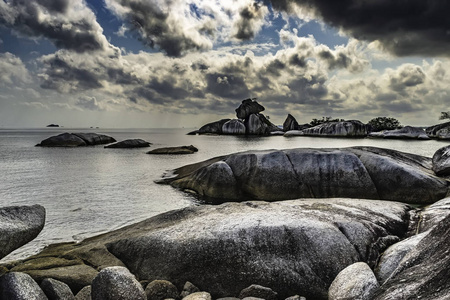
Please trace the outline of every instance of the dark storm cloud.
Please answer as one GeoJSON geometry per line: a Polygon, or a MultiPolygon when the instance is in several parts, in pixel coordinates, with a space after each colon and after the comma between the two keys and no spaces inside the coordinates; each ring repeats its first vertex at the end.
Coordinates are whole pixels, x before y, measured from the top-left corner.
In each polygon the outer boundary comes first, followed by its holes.
{"type": "Polygon", "coordinates": [[[108,44],[102,33],[102,29],[96,21],[94,13],[81,1],[57,0],[58,1],[48,0],[31,1],[19,0],[13,0],[6,2],[0,1],[0,24],[10,28],[19,33],[26,36],[39,38],[44,37],[50,40],[57,47],[72,50],[78,52],[106,49],[108,44]]]}
{"type": "Polygon", "coordinates": [[[271,0],[273,7],[278,10],[294,13],[296,6],[310,11],[314,15],[330,25],[341,29],[360,40],[374,41],[378,40],[385,49],[398,56],[415,55],[440,56],[450,56],[450,19],[448,15],[450,8],[450,1],[407,0],[403,1],[381,0],[364,1],[360,0],[271,0]]]}
{"type": "Polygon", "coordinates": [[[240,40],[249,40],[254,38],[256,34],[260,27],[259,24],[264,17],[267,8],[260,3],[254,2],[244,7],[239,11],[239,17],[238,21],[234,24],[236,31],[234,37],[240,40]]]}
{"type": "Polygon", "coordinates": [[[279,76],[281,75],[280,71],[284,70],[286,68],[286,64],[280,60],[278,59],[274,59],[267,65],[266,70],[268,73],[274,76],[279,76]]]}

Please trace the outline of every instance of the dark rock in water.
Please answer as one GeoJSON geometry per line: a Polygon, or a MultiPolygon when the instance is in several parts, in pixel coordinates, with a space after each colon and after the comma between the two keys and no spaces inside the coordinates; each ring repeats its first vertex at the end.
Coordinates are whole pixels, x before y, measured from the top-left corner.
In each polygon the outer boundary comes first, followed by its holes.
{"type": "Polygon", "coordinates": [[[166,280],[154,280],[148,284],[145,290],[146,298],[148,300],[157,300],[172,299],[176,299],[180,296],[178,290],[175,285],[174,285],[170,282],[166,280]]]}
{"type": "Polygon", "coordinates": [[[369,134],[369,137],[376,137],[390,139],[412,139],[427,140],[431,138],[425,133],[426,132],[422,129],[417,127],[406,126],[400,129],[391,130],[387,130],[379,132],[373,132],[369,134]]]}
{"type": "Polygon", "coordinates": [[[351,121],[329,122],[325,123],[309,128],[303,130],[304,135],[311,136],[338,137],[366,137],[369,131],[369,127],[361,122],[356,120],[349,120],[351,121]]]}
{"type": "Polygon", "coordinates": [[[115,139],[109,136],[100,134],[92,133],[65,133],[50,137],[42,141],[35,146],[48,147],[73,147],[97,145],[106,144],[112,143],[117,141],[115,139]]]}
{"type": "Polygon", "coordinates": [[[200,289],[209,291],[214,298],[239,295],[241,290],[256,282],[277,292],[281,298],[297,294],[300,290],[307,299],[326,299],[329,286],[339,272],[347,266],[362,260],[373,266],[381,252],[389,245],[385,241],[396,240],[406,232],[411,207],[402,203],[344,199],[286,200],[272,203],[262,202],[228,203],[218,206],[198,206],[170,212],[88,242],[97,243],[102,239],[109,251],[125,263],[131,271],[140,278],[154,279],[165,278],[180,287],[188,280],[195,282],[200,289]]]}
{"type": "Polygon", "coordinates": [[[100,271],[93,281],[91,295],[93,300],[148,300],[141,285],[131,273],[125,267],[109,267],[100,271]]]}
{"type": "Polygon", "coordinates": [[[191,145],[189,146],[169,147],[161,148],[157,148],[146,153],[149,154],[169,154],[173,155],[186,154],[192,154],[199,151],[198,150],[197,148],[191,145]]]}
{"type": "Polygon", "coordinates": [[[251,135],[270,135],[271,132],[279,131],[280,129],[275,125],[270,122],[264,115],[260,114],[250,114],[246,120],[245,119],[246,134],[251,135]]]}
{"type": "Polygon", "coordinates": [[[439,176],[445,176],[450,175],[450,146],[446,146],[441,148],[436,151],[432,158],[432,162],[433,166],[432,167],[433,171],[439,176]]]}
{"type": "Polygon", "coordinates": [[[444,219],[436,226],[406,255],[390,277],[380,288],[373,299],[376,300],[399,299],[425,299],[429,300],[448,299],[450,292],[450,257],[449,253],[450,243],[450,215],[444,219]]]}
{"type": "Polygon", "coordinates": [[[232,119],[223,119],[221,120],[203,125],[201,128],[196,131],[195,132],[195,133],[200,134],[222,134],[222,130],[223,126],[226,122],[230,121],[232,119]]]}
{"type": "Polygon", "coordinates": [[[150,145],[150,143],[141,139],[128,139],[122,141],[105,146],[103,147],[106,148],[134,148],[149,147],[150,145]]]}
{"type": "Polygon", "coordinates": [[[429,204],[446,197],[450,182],[436,176],[431,170],[431,159],[424,157],[392,150],[369,147],[354,147],[339,149],[301,149],[251,151],[233,154],[178,168],[170,173],[170,177],[164,177],[157,183],[169,183],[174,187],[194,191],[207,200],[216,203],[233,200],[259,199],[270,201],[307,197],[322,198],[343,197],[391,200],[409,203],[429,204]]]}
{"type": "Polygon", "coordinates": [[[445,122],[447,123],[443,123],[432,126],[429,127],[425,129],[427,135],[431,138],[433,138],[445,140],[450,139],[450,122],[445,122]]]}
{"type": "Polygon", "coordinates": [[[48,125],[45,127],[61,127],[59,125],[55,124],[54,125],[53,123],[48,125]]]}
{"type": "Polygon", "coordinates": [[[41,283],[41,287],[44,292],[48,298],[50,300],[74,300],[75,298],[72,292],[67,284],[51,278],[45,278],[41,283]]]}
{"type": "Polygon", "coordinates": [[[246,128],[244,124],[241,120],[233,119],[235,120],[231,120],[223,124],[222,131],[223,134],[238,135],[245,135],[246,133],[246,128]]]}
{"type": "Polygon", "coordinates": [[[265,110],[265,108],[256,101],[252,99],[247,99],[242,101],[241,105],[234,111],[236,111],[236,115],[238,119],[246,119],[252,114],[257,114],[265,110]]]}
{"type": "Polygon", "coordinates": [[[376,277],[370,267],[365,262],[358,262],[347,267],[339,273],[331,285],[328,294],[328,299],[331,300],[356,299],[364,300],[365,299],[371,299],[372,297],[379,287],[376,277]]]}
{"type": "Polygon", "coordinates": [[[45,222],[45,208],[39,205],[34,205],[32,206],[16,206],[0,208],[0,258],[2,258],[13,251],[34,239],[43,229],[45,222]]]}
{"type": "Polygon", "coordinates": [[[36,282],[28,275],[23,273],[16,272],[12,272],[4,275],[0,278],[0,299],[11,300],[49,300],[36,282]]]}
{"type": "Polygon", "coordinates": [[[296,119],[290,114],[289,113],[286,119],[283,124],[283,130],[284,132],[292,130],[298,130],[299,126],[299,125],[296,119]]]}

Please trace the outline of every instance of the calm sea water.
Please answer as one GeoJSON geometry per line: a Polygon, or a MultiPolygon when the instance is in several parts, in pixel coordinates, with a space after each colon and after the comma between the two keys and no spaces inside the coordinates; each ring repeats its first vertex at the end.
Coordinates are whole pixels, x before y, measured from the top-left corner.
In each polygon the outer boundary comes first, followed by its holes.
{"type": "Polygon", "coordinates": [[[198,204],[194,198],[169,186],[154,183],[165,171],[216,156],[247,150],[301,148],[329,148],[359,146],[371,146],[389,148],[430,157],[441,147],[448,145],[448,142],[436,141],[414,141],[392,140],[296,137],[286,138],[282,136],[266,137],[206,136],[188,136],[186,129],[81,129],[48,128],[28,130],[12,130],[0,129],[0,206],[41,204],[46,208],[47,216],[45,228],[36,239],[3,259],[3,261],[22,258],[38,252],[47,244],[67,241],[78,241],[91,236],[122,227],[170,210],[198,204]],[[51,148],[33,147],[47,137],[63,132],[95,132],[110,135],[119,141],[132,138],[141,138],[154,144],[150,148],[132,149],[105,149],[101,146],[74,148],[51,148]],[[157,147],[191,145],[199,147],[199,152],[192,155],[160,156],[147,155],[146,151],[157,147]]]}

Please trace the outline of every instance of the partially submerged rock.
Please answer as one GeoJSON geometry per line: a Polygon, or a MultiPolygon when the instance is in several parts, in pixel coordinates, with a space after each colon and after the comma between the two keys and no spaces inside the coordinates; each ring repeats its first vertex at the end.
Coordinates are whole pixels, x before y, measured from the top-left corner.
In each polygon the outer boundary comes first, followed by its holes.
{"type": "Polygon", "coordinates": [[[182,167],[172,171],[169,177],[164,177],[157,183],[168,183],[177,188],[193,191],[206,200],[216,203],[233,200],[238,201],[253,199],[272,201],[306,197],[323,198],[343,197],[373,199],[391,200],[409,203],[429,204],[447,196],[450,182],[436,176],[431,170],[431,158],[391,150],[369,147],[353,147],[340,149],[299,149],[252,151],[233,154],[182,167]]]}
{"type": "Polygon", "coordinates": [[[304,135],[311,136],[336,137],[363,137],[367,136],[369,129],[368,125],[356,120],[348,120],[350,121],[329,122],[325,123],[309,128],[302,130],[304,135]]]}
{"type": "Polygon", "coordinates": [[[441,148],[436,151],[432,158],[432,168],[435,173],[439,176],[446,176],[450,175],[450,146],[446,146],[441,148]]]}
{"type": "Polygon", "coordinates": [[[422,128],[414,127],[410,126],[406,126],[400,129],[391,130],[387,130],[379,132],[373,132],[369,134],[369,137],[374,137],[390,139],[410,139],[429,140],[430,138],[425,132],[422,128]]]}
{"type": "Polygon", "coordinates": [[[0,258],[2,258],[13,251],[34,239],[43,229],[45,222],[45,208],[39,205],[34,205],[32,206],[13,206],[0,208],[0,258]]]}
{"type": "Polygon", "coordinates": [[[128,139],[122,141],[105,146],[104,148],[136,148],[149,147],[151,143],[141,139],[128,139]]]}
{"type": "Polygon", "coordinates": [[[146,153],[149,154],[168,154],[172,155],[187,154],[192,154],[199,151],[198,150],[198,149],[192,145],[188,146],[169,147],[161,148],[157,148],[146,153]]]}
{"type": "Polygon", "coordinates": [[[116,142],[116,140],[109,136],[100,134],[92,133],[63,133],[58,135],[50,137],[42,141],[35,146],[48,147],[72,147],[89,146],[105,144],[116,142]]]}

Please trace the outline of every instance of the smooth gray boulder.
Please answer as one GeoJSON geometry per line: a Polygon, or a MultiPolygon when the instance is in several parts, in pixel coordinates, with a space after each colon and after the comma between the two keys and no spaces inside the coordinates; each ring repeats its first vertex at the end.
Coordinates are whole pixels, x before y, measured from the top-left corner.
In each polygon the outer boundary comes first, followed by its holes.
{"type": "Polygon", "coordinates": [[[432,204],[422,209],[419,214],[419,221],[417,225],[417,233],[420,233],[428,231],[434,227],[438,224],[448,216],[450,215],[450,197],[447,197],[432,204]]]}
{"type": "Polygon", "coordinates": [[[169,154],[170,155],[191,154],[198,152],[198,149],[192,145],[188,146],[184,146],[170,147],[158,148],[147,152],[147,154],[155,154],[159,155],[160,154],[165,155],[169,154]]]}
{"type": "Polygon", "coordinates": [[[197,130],[193,132],[189,133],[190,134],[222,134],[222,130],[223,126],[226,122],[230,121],[232,119],[224,119],[217,121],[206,124],[201,127],[197,130]]]}
{"type": "Polygon", "coordinates": [[[380,288],[372,300],[405,299],[425,299],[429,300],[448,299],[450,294],[450,257],[449,253],[450,245],[450,216],[448,216],[440,222],[404,257],[399,265],[387,280],[380,288]]]}
{"type": "Polygon", "coordinates": [[[140,139],[128,139],[122,141],[105,146],[103,147],[106,148],[136,148],[149,147],[150,145],[150,143],[144,140],[140,139]]]}
{"type": "Polygon", "coordinates": [[[328,292],[328,300],[367,300],[372,298],[372,297],[379,287],[379,285],[375,276],[370,267],[365,262],[358,262],[347,267],[338,274],[331,285],[328,292]]]}
{"type": "Polygon", "coordinates": [[[108,250],[127,265],[130,270],[139,277],[150,280],[164,278],[180,287],[188,280],[194,282],[200,289],[209,291],[214,298],[237,296],[242,289],[256,282],[277,292],[282,297],[292,296],[301,291],[305,298],[326,299],[329,286],[338,273],[347,266],[363,260],[373,267],[381,252],[391,244],[397,242],[407,229],[411,207],[402,203],[348,199],[310,199],[293,201],[228,203],[217,206],[197,206],[169,212],[103,237],[112,240],[106,244],[108,250]]]}
{"type": "Polygon", "coordinates": [[[183,289],[180,295],[181,297],[182,298],[183,298],[193,293],[200,292],[200,289],[190,282],[188,280],[183,287],[183,289]]]}
{"type": "Polygon", "coordinates": [[[450,146],[446,146],[441,148],[436,151],[432,158],[432,168],[436,175],[441,176],[446,176],[450,175],[450,146]]]}
{"type": "Polygon", "coordinates": [[[261,298],[267,300],[276,300],[278,295],[276,292],[271,289],[270,288],[255,284],[252,284],[252,285],[242,290],[239,295],[239,298],[243,299],[244,298],[250,297],[261,298]]]}
{"type": "Polygon", "coordinates": [[[363,137],[367,136],[369,131],[369,127],[361,122],[357,120],[348,120],[350,121],[329,122],[325,123],[309,128],[302,130],[305,136],[310,136],[338,137],[363,137]]]}
{"type": "Polygon", "coordinates": [[[70,289],[68,285],[60,281],[50,278],[46,278],[40,283],[41,288],[44,292],[48,298],[50,300],[73,300],[76,298],[75,297],[70,289]]]}
{"type": "Polygon", "coordinates": [[[447,196],[450,182],[445,179],[437,177],[431,169],[431,158],[385,149],[370,147],[354,147],[340,149],[311,149],[305,148],[281,150],[250,151],[233,154],[186,166],[171,171],[169,176],[165,175],[157,182],[169,184],[177,188],[195,191],[199,196],[212,203],[218,203],[231,200],[236,201],[255,199],[271,201],[300,198],[304,197],[323,198],[344,197],[389,200],[427,205],[447,196]]]}
{"type": "Polygon", "coordinates": [[[243,100],[239,107],[234,111],[236,111],[236,115],[238,119],[246,119],[252,114],[257,114],[265,110],[265,108],[256,101],[253,99],[245,99],[247,100],[243,100]]]}
{"type": "Polygon", "coordinates": [[[91,295],[92,289],[91,285],[87,286],[86,286],[83,288],[76,294],[75,299],[76,300],[90,300],[92,299],[91,295]]]}
{"type": "Polygon", "coordinates": [[[390,130],[386,130],[378,132],[372,132],[367,136],[376,138],[395,139],[410,139],[429,140],[430,138],[422,128],[414,127],[410,126],[406,126],[400,129],[390,130]]]}
{"type": "Polygon", "coordinates": [[[190,294],[182,299],[184,300],[212,300],[211,294],[207,292],[197,292],[190,294]]]}
{"type": "Polygon", "coordinates": [[[275,125],[270,122],[264,115],[260,114],[250,114],[247,118],[244,123],[246,128],[246,134],[249,135],[270,135],[271,132],[279,131],[280,129],[275,125]]]}
{"type": "Polygon", "coordinates": [[[414,235],[391,246],[383,253],[374,271],[376,278],[382,285],[389,277],[399,265],[405,256],[413,249],[417,246],[417,244],[430,232],[424,232],[419,234],[414,235]]]}
{"type": "Polygon", "coordinates": [[[297,130],[299,129],[299,125],[296,119],[290,114],[288,114],[288,115],[284,122],[283,123],[283,131],[286,132],[292,130],[297,130]]]}
{"type": "Polygon", "coordinates": [[[119,266],[117,267],[108,267],[100,271],[92,282],[92,290],[91,292],[92,300],[146,300],[147,298],[144,290],[141,285],[136,279],[134,275],[130,273],[128,269],[119,266]]]}
{"type": "Polygon", "coordinates": [[[34,205],[32,206],[13,206],[0,208],[0,258],[4,257],[8,254],[34,239],[43,229],[45,222],[45,208],[39,205],[34,205]]]}
{"type": "Polygon", "coordinates": [[[48,147],[69,147],[92,146],[113,143],[117,141],[113,138],[106,135],[94,133],[63,133],[58,135],[50,137],[42,141],[35,146],[48,147]]]}
{"type": "Polygon", "coordinates": [[[171,299],[175,299],[179,297],[179,293],[177,287],[170,282],[166,280],[153,280],[153,281],[149,283],[145,289],[146,299],[149,300],[158,300],[171,299]]]}
{"type": "Polygon", "coordinates": [[[429,127],[425,129],[427,135],[432,138],[445,140],[450,139],[450,122],[446,122],[440,124],[434,125],[429,127]]]}
{"type": "Polygon", "coordinates": [[[291,130],[284,133],[285,138],[286,137],[299,136],[305,136],[304,132],[301,130],[291,130]]]}
{"type": "Polygon", "coordinates": [[[234,135],[245,135],[246,133],[246,128],[244,124],[241,120],[234,119],[224,123],[224,125],[222,127],[222,132],[223,134],[234,135]]]}
{"type": "Polygon", "coordinates": [[[12,272],[4,275],[0,278],[0,299],[15,300],[48,300],[47,296],[44,293],[37,283],[28,275],[24,273],[16,272],[12,272]]]}

